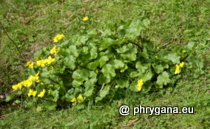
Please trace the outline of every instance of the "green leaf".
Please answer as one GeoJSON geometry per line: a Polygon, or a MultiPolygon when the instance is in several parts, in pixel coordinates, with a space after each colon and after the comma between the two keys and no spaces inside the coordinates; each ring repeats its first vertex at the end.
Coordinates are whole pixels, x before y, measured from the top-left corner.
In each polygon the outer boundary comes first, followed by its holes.
{"type": "Polygon", "coordinates": [[[124,72],[128,67],[127,65],[124,65],[122,69],[120,69],[120,72],[124,72]]]}
{"type": "Polygon", "coordinates": [[[95,62],[91,62],[87,65],[87,69],[88,68],[92,70],[96,69],[99,64],[99,61],[93,61],[95,62]]]}
{"type": "Polygon", "coordinates": [[[62,66],[60,67],[56,67],[53,69],[52,70],[51,68],[49,69],[54,71],[54,73],[58,73],[63,74],[65,70],[66,66],[62,66]]]}
{"type": "Polygon", "coordinates": [[[145,48],[149,51],[154,51],[154,44],[152,42],[145,40],[141,41],[143,42],[144,48],[145,48]]]}
{"type": "Polygon", "coordinates": [[[28,70],[28,74],[31,75],[35,75],[36,73],[36,71],[34,69],[30,68],[28,69],[26,70],[28,70]]]}
{"type": "Polygon", "coordinates": [[[103,66],[102,70],[101,70],[104,75],[105,76],[109,78],[111,78],[115,76],[116,76],[116,74],[113,66],[109,64],[107,64],[103,66]]]}
{"type": "Polygon", "coordinates": [[[124,88],[126,87],[126,89],[129,85],[129,81],[128,78],[121,78],[123,79],[116,80],[117,84],[116,88],[117,87],[124,88]]]}
{"type": "Polygon", "coordinates": [[[82,85],[83,81],[80,81],[74,80],[73,79],[72,84],[74,87],[80,87],[78,86],[82,85]]]}
{"type": "Polygon", "coordinates": [[[141,74],[139,72],[135,71],[131,72],[130,71],[130,76],[131,78],[135,78],[139,76],[141,74]]]}
{"type": "Polygon", "coordinates": [[[64,47],[62,48],[69,46],[70,42],[70,40],[66,40],[68,41],[65,41],[60,44],[59,43],[59,47],[64,47]]]}
{"type": "Polygon", "coordinates": [[[73,93],[74,93],[73,87],[72,89],[69,89],[65,95],[65,99],[67,102],[71,102],[71,100],[75,97],[73,93]]]}
{"type": "MultiPolygon", "coordinates": [[[[81,44],[85,44],[88,39],[88,38],[89,37],[85,36],[78,35],[76,44],[80,45],[81,44]]],[[[73,35],[73,37],[74,37],[74,36],[73,35]]]]}
{"type": "MultiPolygon", "coordinates": [[[[125,59],[127,59],[131,61],[135,61],[136,59],[136,55],[135,51],[133,52],[128,51],[128,52],[121,54],[121,56],[125,59]]],[[[135,49],[134,48],[134,50],[135,50],[135,49]]]]}
{"type": "MultiPolygon", "coordinates": [[[[131,61],[135,61],[136,60],[137,48],[132,45],[133,44],[129,44],[125,47],[130,48],[125,52],[120,54],[122,58],[123,57],[125,59],[127,59],[131,61]]],[[[121,50],[121,52],[122,52],[122,51],[121,50]]]]}
{"type": "Polygon", "coordinates": [[[69,54],[74,56],[77,57],[79,56],[78,51],[75,45],[71,45],[71,47],[70,45],[68,49],[67,49],[69,54]]]}
{"type": "Polygon", "coordinates": [[[145,73],[146,71],[150,69],[151,64],[140,64],[142,63],[138,61],[136,64],[136,66],[137,70],[141,73],[145,73]]]}
{"type": "Polygon", "coordinates": [[[101,41],[99,49],[101,51],[108,48],[111,44],[112,46],[112,43],[115,41],[113,39],[109,38],[105,38],[102,40],[101,41]]]}
{"type": "Polygon", "coordinates": [[[109,57],[107,56],[103,56],[99,59],[100,67],[102,67],[109,59],[109,57]]]}
{"type": "Polygon", "coordinates": [[[80,82],[81,82],[87,79],[89,75],[89,71],[85,69],[78,69],[74,71],[72,77],[76,80],[80,82]]]}
{"type": "Polygon", "coordinates": [[[154,64],[155,65],[152,65],[155,71],[155,72],[159,74],[159,73],[163,72],[164,69],[162,65],[158,65],[154,64]]]}
{"type": "Polygon", "coordinates": [[[110,89],[110,85],[106,85],[106,86],[103,87],[103,85],[101,91],[100,90],[99,95],[101,97],[96,97],[96,102],[100,101],[101,100],[108,94],[110,89]]]}
{"type": "Polygon", "coordinates": [[[139,79],[141,79],[145,82],[152,79],[153,75],[154,74],[150,71],[152,70],[147,71],[149,72],[143,73],[139,76],[139,79]]]}
{"type": "Polygon", "coordinates": [[[157,77],[157,83],[160,87],[158,88],[162,88],[164,84],[165,85],[168,85],[166,84],[170,82],[169,74],[165,71],[157,77]]]}
{"type": "Polygon", "coordinates": [[[120,29],[118,32],[122,38],[126,33],[126,30],[124,29],[120,29]]]}
{"type": "Polygon", "coordinates": [[[141,91],[144,93],[145,93],[149,92],[153,85],[154,84],[150,82],[152,81],[148,81],[144,83],[141,91]]]}
{"type": "Polygon", "coordinates": [[[94,70],[96,71],[89,71],[89,77],[92,78],[97,78],[98,72],[98,70],[94,70]]]}
{"type": "Polygon", "coordinates": [[[101,37],[106,37],[111,35],[115,33],[109,29],[106,29],[101,35],[101,37]]]}
{"type": "Polygon", "coordinates": [[[111,66],[115,69],[119,69],[124,67],[124,64],[121,60],[115,59],[109,62],[111,63],[108,64],[113,65],[111,66]]]}
{"type": "Polygon", "coordinates": [[[84,55],[88,54],[89,50],[87,49],[90,49],[86,46],[85,46],[81,49],[81,53],[84,55]]]}
{"type": "Polygon", "coordinates": [[[44,107],[48,110],[51,111],[56,109],[57,103],[56,102],[44,101],[46,102],[42,103],[42,107],[44,107]]]}
{"type": "Polygon", "coordinates": [[[59,52],[59,55],[62,55],[64,58],[69,56],[73,56],[78,57],[79,55],[78,51],[76,47],[76,45],[71,45],[67,48],[61,48],[59,52]]]}
{"type": "Polygon", "coordinates": [[[68,126],[68,128],[73,126],[74,124],[75,126],[76,121],[72,121],[72,122],[65,124],[64,127],[67,128],[68,126]]]}
{"type": "Polygon", "coordinates": [[[147,29],[150,24],[150,20],[148,19],[144,19],[142,22],[143,26],[144,25],[147,29]]]}
{"type": "Polygon", "coordinates": [[[129,45],[123,45],[123,46],[117,49],[116,48],[117,53],[124,53],[130,49],[128,46],[129,45]]]}
{"type": "Polygon", "coordinates": [[[193,50],[196,46],[195,42],[191,42],[189,43],[188,43],[186,47],[191,50],[193,50]]]}
{"type": "Polygon", "coordinates": [[[64,64],[67,68],[74,69],[75,67],[75,57],[74,57],[70,55],[64,58],[64,64]]]}
{"type": "Polygon", "coordinates": [[[138,54],[138,55],[144,58],[144,59],[148,59],[149,57],[149,55],[146,47],[144,47],[143,50],[144,51],[138,54]]]}
{"type": "Polygon", "coordinates": [[[96,79],[89,79],[91,80],[87,80],[84,85],[85,87],[85,91],[84,95],[88,97],[91,96],[94,90],[94,85],[96,81],[96,79]]]}
{"type": "Polygon", "coordinates": [[[135,38],[138,37],[141,33],[142,30],[144,30],[144,26],[143,28],[142,24],[140,20],[133,20],[126,31],[126,35],[125,36],[129,38],[131,40],[137,39],[135,38]]]}
{"type": "Polygon", "coordinates": [[[64,93],[62,94],[66,93],[66,88],[64,86],[62,79],[59,78],[58,80],[60,80],[58,82],[61,89],[60,92],[61,94],[64,93]]]}
{"type": "Polygon", "coordinates": [[[180,62],[180,56],[177,55],[177,53],[173,53],[169,54],[163,58],[171,61],[175,64],[181,63],[180,62]]]}
{"type": "Polygon", "coordinates": [[[44,50],[45,49],[41,50],[35,52],[33,57],[35,58],[33,59],[39,60],[43,58],[44,56],[44,51],[43,53],[44,50]]]}
{"type": "Polygon", "coordinates": [[[43,68],[41,73],[40,76],[42,77],[46,77],[44,78],[50,77],[51,73],[51,71],[48,71],[47,67],[46,67],[44,68],[43,68]]]}
{"type": "Polygon", "coordinates": [[[13,99],[17,92],[12,92],[8,97],[7,95],[5,101],[8,102],[13,99]]]}
{"type": "Polygon", "coordinates": [[[90,60],[97,58],[98,54],[98,50],[95,46],[91,46],[90,53],[90,60]]]}
{"type": "Polygon", "coordinates": [[[88,37],[94,37],[97,33],[96,29],[93,29],[87,32],[88,37]]]}
{"type": "Polygon", "coordinates": [[[188,60],[189,60],[191,65],[195,67],[196,69],[201,70],[204,68],[204,60],[201,58],[195,58],[191,56],[188,60]]]}
{"type": "Polygon", "coordinates": [[[105,74],[100,74],[99,76],[99,80],[98,80],[100,85],[108,83],[111,81],[110,77],[106,76],[103,75],[105,74]]]}
{"type": "Polygon", "coordinates": [[[130,84],[129,88],[131,91],[138,92],[137,86],[137,82],[135,83],[130,84]]]}
{"type": "Polygon", "coordinates": [[[54,97],[53,100],[55,103],[59,98],[59,91],[57,90],[52,91],[50,92],[53,97],[54,97]]]}

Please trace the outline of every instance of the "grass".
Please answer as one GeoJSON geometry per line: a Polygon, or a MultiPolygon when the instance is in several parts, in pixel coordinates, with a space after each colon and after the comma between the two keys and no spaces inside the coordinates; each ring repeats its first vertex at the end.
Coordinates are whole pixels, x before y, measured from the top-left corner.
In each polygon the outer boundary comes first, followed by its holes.
{"type": "Polygon", "coordinates": [[[210,62],[209,50],[210,34],[209,19],[210,8],[209,10],[210,2],[207,0],[202,1],[194,0],[175,0],[171,1],[167,0],[160,1],[156,0],[141,1],[135,0],[119,1],[121,0],[110,0],[104,1],[88,0],[84,1],[80,0],[59,0],[55,1],[51,0],[46,0],[42,2],[38,0],[31,1],[27,0],[19,0],[13,1],[11,0],[6,2],[0,1],[1,7],[1,13],[0,17],[1,21],[0,42],[0,73],[0,94],[5,94],[9,92],[12,85],[17,83],[25,78],[24,63],[32,59],[33,53],[45,46],[53,45],[52,39],[56,34],[61,33],[65,34],[67,40],[77,33],[81,32],[86,25],[81,21],[84,16],[89,16],[90,20],[90,24],[87,29],[96,28],[103,31],[111,23],[118,23],[122,20],[137,19],[143,19],[148,18],[151,22],[149,29],[142,34],[145,38],[151,40],[157,48],[168,47],[187,44],[189,42],[196,42],[198,45],[196,49],[196,58],[205,58],[204,68],[204,72],[200,72],[199,68],[185,75],[177,84],[172,93],[169,89],[159,92],[147,94],[135,94],[125,91],[126,99],[115,100],[111,103],[94,106],[89,106],[83,110],[73,108],[69,109],[63,109],[51,112],[45,111],[38,112],[34,109],[26,110],[22,109],[11,112],[11,108],[5,111],[1,111],[1,115],[7,113],[0,122],[0,126],[7,128],[87,128],[150,128],[154,127],[161,128],[208,128],[210,125],[210,82],[209,78],[210,70],[209,66],[210,62]],[[118,112],[119,103],[128,105],[132,107],[140,105],[145,106],[176,106],[180,107],[185,106],[194,107],[195,114],[162,114],[158,116],[146,114],[139,114],[135,116],[131,115],[127,116],[120,116],[118,112]],[[137,119],[133,124],[128,126],[128,122],[137,119]]]}

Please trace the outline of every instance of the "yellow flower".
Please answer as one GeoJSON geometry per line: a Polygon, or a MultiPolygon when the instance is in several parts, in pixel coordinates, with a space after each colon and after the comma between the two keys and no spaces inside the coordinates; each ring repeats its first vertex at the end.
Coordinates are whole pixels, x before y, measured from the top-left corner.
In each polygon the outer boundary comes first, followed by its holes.
{"type": "Polygon", "coordinates": [[[56,60],[50,56],[46,59],[45,58],[46,63],[50,64],[56,60]]]}
{"type": "Polygon", "coordinates": [[[82,19],[84,21],[90,20],[89,19],[89,18],[87,16],[82,19]]]}
{"type": "Polygon", "coordinates": [[[40,97],[42,98],[44,95],[46,91],[45,89],[41,92],[39,92],[41,93],[37,96],[40,97]]]}
{"type": "Polygon", "coordinates": [[[77,98],[77,99],[80,104],[82,102],[87,98],[83,97],[81,96],[83,95],[79,95],[77,98]]]}
{"type": "Polygon", "coordinates": [[[143,80],[141,79],[142,80],[138,80],[138,84],[137,85],[138,87],[137,88],[139,92],[142,88],[143,84],[143,80]]]}
{"type": "Polygon", "coordinates": [[[176,69],[174,74],[179,74],[181,70],[179,65],[176,64],[176,69]]]}
{"type": "Polygon", "coordinates": [[[21,82],[19,83],[23,86],[30,87],[33,83],[33,82],[35,79],[38,83],[39,79],[39,73],[35,74],[33,77],[31,74],[31,77],[30,75],[28,79],[21,82]]]}
{"type": "Polygon", "coordinates": [[[50,64],[56,60],[50,56],[46,59],[45,59],[37,61],[36,65],[37,63],[37,66],[45,67],[46,64],[50,64]]]}
{"type": "Polygon", "coordinates": [[[20,88],[18,86],[17,84],[15,85],[12,86],[12,87],[14,91],[20,88]]]}
{"type": "Polygon", "coordinates": [[[38,92],[30,89],[28,95],[29,96],[36,96],[37,93],[38,92]]]}
{"type": "Polygon", "coordinates": [[[51,54],[53,54],[57,55],[59,50],[60,50],[60,48],[56,48],[56,46],[54,46],[50,51],[51,54]]]}
{"type": "Polygon", "coordinates": [[[22,89],[22,84],[20,83],[17,84],[12,86],[12,87],[14,91],[20,89],[22,89]]]}
{"type": "Polygon", "coordinates": [[[83,99],[82,95],[80,95],[76,98],[79,100],[83,100],[83,99]]]}
{"type": "Polygon", "coordinates": [[[31,81],[37,80],[36,81],[40,80],[39,79],[39,73],[35,74],[33,77],[32,75],[27,79],[31,81]]]}
{"type": "Polygon", "coordinates": [[[45,61],[43,60],[38,60],[36,64],[38,66],[45,67],[45,61]]]}
{"type": "Polygon", "coordinates": [[[32,79],[29,79],[22,81],[22,85],[28,87],[30,87],[32,85],[33,81],[32,79]]]}
{"type": "Polygon", "coordinates": [[[184,65],[184,62],[183,62],[178,65],[181,67],[185,66],[184,65]]]}
{"type": "Polygon", "coordinates": [[[35,81],[36,79],[38,82],[39,78],[39,72],[33,76],[35,81]]]}
{"type": "Polygon", "coordinates": [[[186,53],[186,50],[183,50],[182,53],[186,53]]]}
{"type": "Polygon", "coordinates": [[[76,102],[76,98],[74,98],[70,101],[72,102],[76,102]]]}
{"type": "Polygon", "coordinates": [[[29,66],[27,67],[33,68],[34,64],[32,61],[28,61],[26,64],[26,66],[29,66]]]}
{"type": "Polygon", "coordinates": [[[65,37],[63,34],[58,34],[54,37],[53,41],[56,42],[57,42],[65,37]]]}

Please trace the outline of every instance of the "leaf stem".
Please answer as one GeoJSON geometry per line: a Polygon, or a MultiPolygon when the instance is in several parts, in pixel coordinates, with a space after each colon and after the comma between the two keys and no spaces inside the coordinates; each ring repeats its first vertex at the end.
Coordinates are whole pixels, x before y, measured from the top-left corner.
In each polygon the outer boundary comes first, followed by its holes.
{"type": "Polygon", "coordinates": [[[16,48],[18,52],[21,57],[21,58],[25,59],[22,55],[16,43],[8,34],[2,23],[0,21],[1,27],[5,33],[6,35],[9,39],[14,45],[16,48]]]}

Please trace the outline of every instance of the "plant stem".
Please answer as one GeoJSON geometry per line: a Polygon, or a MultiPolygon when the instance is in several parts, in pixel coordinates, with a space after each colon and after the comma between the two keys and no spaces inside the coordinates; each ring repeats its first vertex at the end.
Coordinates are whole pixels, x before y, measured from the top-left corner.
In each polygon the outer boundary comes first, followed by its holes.
{"type": "Polygon", "coordinates": [[[21,55],[21,53],[16,43],[8,34],[2,23],[0,21],[1,27],[5,33],[6,35],[12,43],[13,43],[17,50],[22,59],[26,59],[21,55]]]}

